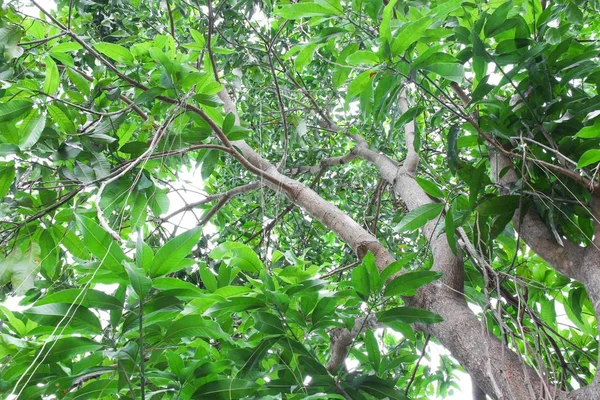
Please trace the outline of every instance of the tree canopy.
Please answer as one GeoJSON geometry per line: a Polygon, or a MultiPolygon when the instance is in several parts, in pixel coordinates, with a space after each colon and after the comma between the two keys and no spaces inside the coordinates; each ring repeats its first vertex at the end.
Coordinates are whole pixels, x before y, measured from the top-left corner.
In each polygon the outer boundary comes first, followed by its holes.
{"type": "Polygon", "coordinates": [[[595,0],[428,0],[311,0],[267,2],[240,0],[61,0],[55,3],[1,1],[0,13],[0,300],[0,393],[21,399],[220,399],[405,399],[444,398],[461,391],[458,371],[471,375],[474,399],[599,399],[597,314],[600,310],[600,127],[599,1],[595,0]],[[432,341],[448,350],[435,365],[429,361],[432,341]]]}

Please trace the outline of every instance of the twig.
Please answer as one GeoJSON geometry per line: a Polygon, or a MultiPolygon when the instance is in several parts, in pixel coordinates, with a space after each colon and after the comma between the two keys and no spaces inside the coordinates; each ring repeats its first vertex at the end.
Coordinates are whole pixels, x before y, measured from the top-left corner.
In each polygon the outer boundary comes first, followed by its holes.
{"type": "Polygon", "coordinates": [[[424,343],[422,351],[420,356],[416,364],[411,377],[408,383],[407,384],[405,391],[405,395],[409,395],[408,394],[410,387],[414,381],[416,376],[417,371],[424,356],[426,352],[426,349],[430,339],[431,335],[429,334],[428,334],[424,343]]]}

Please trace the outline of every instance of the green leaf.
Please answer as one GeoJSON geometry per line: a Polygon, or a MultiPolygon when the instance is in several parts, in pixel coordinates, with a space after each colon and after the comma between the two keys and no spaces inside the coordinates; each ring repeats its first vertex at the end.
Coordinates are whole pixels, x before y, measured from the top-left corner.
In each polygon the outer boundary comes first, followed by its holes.
{"type": "Polygon", "coordinates": [[[442,317],[434,313],[421,309],[409,307],[399,307],[377,313],[378,320],[383,323],[400,321],[407,324],[418,323],[432,324],[443,321],[442,317]]]}
{"type": "Polygon", "coordinates": [[[0,200],[7,195],[10,188],[14,181],[15,177],[15,173],[14,162],[7,163],[0,163],[0,200]]]}
{"type": "Polygon", "coordinates": [[[231,112],[229,113],[228,113],[224,119],[222,128],[224,133],[226,134],[230,133],[235,125],[235,114],[231,112]]]}
{"type": "Polygon", "coordinates": [[[76,214],[77,221],[83,234],[83,241],[90,252],[100,260],[101,265],[105,266],[120,275],[123,275],[123,266],[120,264],[127,259],[125,254],[117,242],[114,241],[110,235],[90,218],[76,214]]]}
{"type": "Polygon", "coordinates": [[[54,232],[54,235],[57,239],[69,252],[72,256],[77,258],[86,260],[90,258],[90,252],[84,243],[79,236],[69,229],[66,229],[60,225],[56,224],[52,228],[54,232]]]}
{"type": "Polygon", "coordinates": [[[378,342],[373,331],[371,330],[366,330],[365,335],[365,344],[367,351],[369,361],[371,362],[375,371],[379,370],[381,362],[381,355],[378,342]]]}
{"type": "Polygon", "coordinates": [[[322,318],[333,315],[335,309],[338,303],[336,298],[330,297],[324,297],[319,300],[314,309],[311,315],[311,318],[313,325],[316,325],[322,318]]]}
{"type": "Polygon", "coordinates": [[[488,15],[484,29],[484,33],[487,38],[492,37],[496,34],[502,31],[503,27],[507,22],[508,13],[513,7],[512,0],[505,2],[501,5],[490,15],[488,15]]]}
{"type": "Polygon", "coordinates": [[[229,378],[224,378],[207,383],[199,387],[193,394],[192,398],[197,399],[231,400],[245,398],[250,396],[257,390],[258,386],[254,381],[236,378],[228,379],[229,378]]]}
{"type": "Polygon", "coordinates": [[[382,43],[386,41],[391,42],[391,30],[390,25],[392,17],[394,12],[394,8],[398,0],[390,0],[384,8],[382,16],[382,20],[380,24],[379,31],[379,37],[382,43]]]}
{"type": "Polygon", "coordinates": [[[418,40],[429,27],[433,21],[433,19],[429,17],[424,17],[406,24],[401,27],[397,33],[391,47],[392,54],[396,55],[404,53],[412,44],[418,40]]]}
{"type": "Polygon", "coordinates": [[[176,271],[178,266],[184,258],[191,254],[192,249],[198,244],[202,231],[201,227],[196,227],[181,234],[165,243],[157,252],[148,270],[150,277],[155,277],[167,274],[176,271]]]}
{"type": "Polygon", "coordinates": [[[59,86],[60,80],[60,76],[57,65],[54,61],[49,55],[44,58],[44,62],[46,65],[45,78],[43,88],[44,93],[48,94],[53,95],[57,92],[59,86]]]}
{"type": "Polygon", "coordinates": [[[66,42],[51,46],[51,51],[59,53],[76,51],[82,49],[82,47],[79,43],[75,42],[66,42]]]}
{"type": "Polygon", "coordinates": [[[308,17],[331,16],[341,15],[343,11],[340,7],[339,9],[322,2],[321,4],[304,2],[306,3],[299,3],[283,5],[275,9],[274,14],[284,18],[294,20],[308,17]]]}
{"type": "Polygon", "coordinates": [[[412,253],[395,261],[389,265],[382,271],[380,275],[380,279],[384,282],[401,270],[403,267],[407,265],[417,257],[417,253],[412,253]]]}
{"type": "Polygon", "coordinates": [[[184,363],[180,355],[176,353],[172,352],[165,352],[165,356],[168,362],[170,372],[172,372],[180,381],[184,381],[184,363]]]}
{"type": "Polygon", "coordinates": [[[83,387],[76,390],[69,395],[66,399],[71,400],[86,400],[93,399],[110,398],[118,392],[118,379],[102,379],[100,380],[96,380],[88,383],[83,387]]]}
{"type": "Polygon", "coordinates": [[[201,32],[198,31],[194,29],[190,29],[190,33],[195,42],[204,46],[205,42],[205,39],[201,32]]]}
{"type": "Polygon", "coordinates": [[[581,137],[579,138],[589,139],[596,138],[600,137],[600,118],[597,118],[593,125],[584,127],[575,134],[575,137],[581,137]]]}
{"type": "Polygon", "coordinates": [[[346,62],[350,65],[363,65],[361,64],[370,65],[375,65],[380,62],[379,57],[376,52],[368,51],[357,51],[350,55],[346,58],[346,62]]]}
{"type": "Polygon", "coordinates": [[[41,113],[41,114],[37,111],[32,111],[24,120],[20,128],[19,137],[20,135],[19,146],[20,150],[28,150],[37,142],[40,137],[42,132],[45,127],[46,122],[46,118],[45,114],[41,113]]]}
{"type": "Polygon", "coordinates": [[[580,169],[592,164],[597,164],[600,160],[600,150],[596,149],[591,149],[589,150],[588,150],[584,153],[582,155],[579,159],[577,164],[577,168],[580,169]]]}
{"type": "Polygon", "coordinates": [[[453,63],[440,63],[436,64],[431,64],[424,67],[423,69],[436,74],[451,81],[459,83],[463,82],[464,74],[464,69],[461,64],[453,63]]]}
{"type": "Polygon", "coordinates": [[[365,392],[369,394],[374,398],[378,399],[401,400],[409,400],[406,396],[394,386],[394,384],[380,378],[374,375],[370,375],[360,382],[360,389],[365,392]]]}
{"type": "Polygon", "coordinates": [[[266,334],[272,334],[279,335],[285,333],[285,329],[281,320],[279,317],[269,312],[262,311],[258,311],[253,314],[255,321],[255,326],[257,330],[266,334]]]}
{"type": "Polygon", "coordinates": [[[36,355],[44,363],[55,363],[67,359],[71,359],[77,355],[90,352],[94,352],[102,348],[102,345],[90,339],[79,337],[69,337],[67,338],[59,339],[45,344],[47,345],[36,355]]]}
{"type": "Polygon", "coordinates": [[[303,48],[298,54],[295,60],[295,70],[299,72],[306,66],[311,62],[313,55],[320,44],[314,43],[313,44],[309,44],[303,47],[303,48]]]}
{"type": "Polygon", "coordinates": [[[218,288],[217,280],[215,276],[206,265],[205,263],[201,263],[199,271],[200,275],[203,285],[211,292],[215,292],[218,288]]]}
{"type": "Polygon", "coordinates": [[[223,105],[223,103],[221,99],[216,95],[206,95],[208,94],[199,93],[192,97],[198,102],[198,103],[206,105],[210,107],[219,107],[223,105]]]}
{"type": "Polygon", "coordinates": [[[191,338],[194,337],[202,337],[212,339],[230,339],[221,329],[217,323],[197,315],[187,315],[170,324],[162,340],[167,342],[172,341],[178,342],[183,337],[191,338]]]}
{"type": "Polygon", "coordinates": [[[100,42],[93,45],[94,49],[95,49],[106,56],[120,63],[130,66],[134,64],[134,58],[130,51],[124,47],[117,44],[104,42],[100,42]]]}
{"type": "Polygon", "coordinates": [[[27,112],[32,108],[33,104],[31,101],[25,100],[11,100],[10,102],[0,103],[0,122],[4,122],[12,120],[27,112]]]}
{"type": "Polygon", "coordinates": [[[54,105],[49,105],[47,108],[48,113],[64,132],[68,134],[72,134],[76,132],[76,128],[72,121],[70,117],[65,114],[58,106],[54,105]]]}
{"type": "Polygon", "coordinates": [[[429,195],[435,198],[441,199],[444,198],[444,194],[438,186],[440,185],[426,178],[416,177],[415,179],[421,188],[429,195]]]}
{"type": "MultiPolygon", "coordinates": [[[[341,87],[346,81],[352,69],[341,65],[336,65],[333,75],[332,79],[334,88],[337,89],[341,87]]],[[[336,59],[336,64],[346,64],[346,58],[358,49],[358,43],[350,43],[342,50],[336,59]]]]}
{"type": "Polygon", "coordinates": [[[481,216],[497,215],[502,214],[508,213],[512,213],[519,207],[520,199],[520,195],[508,195],[506,196],[500,196],[487,200],[478,206],[477,210],[481,216]]]}
{"type": "Polygon", "coordinates": [[[145,275],[145,271],[142,269],[134,267],[129,262],[124,263],[126,272],[129,278],[129,282],[131,286],[142,301],[146,298],[149,292],[152,287],[152,280],[145,275]]]}
{"type": "Polygon", "coordinates": [[[428,203],[430,204],[425,204],[415,209],[404,216],[399,224],[394,229],[394,231],[399,232],[410,231],[415,230],[423,226],[428,222],[438,217],[444,208],[444,203],[428,203]]]}
{"type": "Polygon", "coordinates": [[[375,72],[370,70],[369,71],[365,71],[358,75],[348,86],[347,95],[347,99],[350,99],[362,93],[367,87],[371,82],[372,78],[375,72]]]}
{"type": "Polygon", "coordinates": [[[362,301],[367,301],[370,295],[370,286],[369,275],[366,266],[363,264],[361,264],[352,270],[352,276],[351,283],[354,288],[359,296],[364,300],[362,301]]]}
{"type": "Polygon", "coordinates": [[[573,1],[570,1],[567,6],[565,10],[565,15],[568,21],[574,24],[578,25],[583,23],[583,13],[579,6],[573,1]]]}
{"type": "Polygon", "coordinates": [[[35,302],[34,306],[57,303],[71,304],[75,304],[83,306],[87,308],[94,308],[108,310],[122,310],[122,303],[116,298],[98,290],[90,289],[83,291],[79,289],[66,289],[43,297],[35,302]]]}
{"type": "Polygon", "coordinates": [[[210,252],[209,257],[218,260],[229,259],[229,264],[247,272],[258,273],[264,270],[264,265],[255,252],[245,244],[236,242],[225,242],[210,252]]]}
{"type": "Polygon", "coordinates": [[[50,326],[60,326],[67,325],[76,328],[82,328],[90,332],[97,333],[101,333],[101,326],[100,322],[94,313],[84,307],[71,304],[54,303],[36,306],[30,308],[24,312],[28,318],[40,324],[50,326]]]}
{"type": "Polygon", "coordinates": [[[416,289],[422,286],[432,282],[440,278],[444,274],[434,271],[411,271],[403,274],[391,281],[385,288],[384,295],[388,297],[400,295],[412,295],[416,294],[416,289]]]}

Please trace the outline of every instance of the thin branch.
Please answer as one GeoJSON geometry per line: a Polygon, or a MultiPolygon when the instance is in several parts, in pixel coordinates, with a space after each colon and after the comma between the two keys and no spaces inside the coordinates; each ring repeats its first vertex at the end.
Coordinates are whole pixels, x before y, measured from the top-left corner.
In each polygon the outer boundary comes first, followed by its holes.
{"type": "Polygon", "coordinates": [[[410,379],[407,384],[405,391],[405,395],[407,396],[409,392],[411,386],[414,381],[419,367],[422,360],[423,359],[426,352],[427,346],[430,340],[431,335],[429,333],[426,337],[420,356],[418,360],[417,361],[410,379]]]}
{"type": "Polygon", "coordinates": [[[165,0],[166,4],[170,27],[170,33],[174,40],[175,39],[176,41],[175,32],[175,28],[174,21],[172,13],[172,11],[170,3],[171,0],[165,0]]]}
{"type": "Polygon", "coordinates": [[[234,188],[225,192],[208,196],[201,200],[188,204],[184,207],[172,212],[166,216],[161,218],[162,221],[167,221],[173,217],[183,212],[190,211],[197,207],[211,202],[216,200],[220,200],[224,198],[231,198],[238,195],[249,192],[256,189],[260,187],[260,183],[256,182],[234,188]]]}

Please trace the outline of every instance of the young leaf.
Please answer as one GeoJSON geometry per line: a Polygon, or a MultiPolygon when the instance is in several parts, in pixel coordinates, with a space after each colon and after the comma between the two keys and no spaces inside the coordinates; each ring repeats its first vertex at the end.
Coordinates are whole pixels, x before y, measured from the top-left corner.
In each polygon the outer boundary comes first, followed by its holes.
{"type": "Polygon", "coordinates": [[[391,50],[393,55],[403,54],[414,42],[416,42],[429,27],[433,21],[431,17],[424,17],[415,21],[407,23],[399,30],[392,44],[391,50]]]}
{"type": "Polygon", "coordinates": [[[178,341],[183,337],[203,337],[211,339],[230,339],[221,329],[217,323],[197,315],[187,315],[173,322],[168,328],[162,340],[166,342],[173,341],[178,341]]]}
{"type": "Polygon", "coordinates": [[[352,270],[352,274],[351,283],[354,288],[359,296],[364,300],[362,301],[367,301],[370,295],[370,285],[369,274],[365,265],[361,264],[352,270]]]}
{"type": "Polygon", "coordinates": [[[54,326],[67,324],[71,327],[95,333],[101,333],[101,325],[96,315],[86,308],[81,306],[74,306],[70,304],[55,303],[32,307],[25,311],[28,318],[40,324],[50,326],[54,326]]]}
{"type": "Polygon", "coordinates": [[[237,267],[247,272],[258,273],[264,270],[264,265],[255,252],[248,246],[242,243],[232,242],[225,242],[210,252],[209,257],[218,260],[229,259],[229,265],[233,267],[237,267]]]}
{"type": "Polygon", "coordinates": [[[133,56],[129,50],[122,46],[117,44],[104,42],[100,42],[93,45],[94,49],[95,49],[106,56],[118,62],[129,66],[134,64],[134,60],[133,56]]]}
{"type": "Polygon", "coordinates": [[[588,150],[584,153],[582,155],[579,159],[577,164],[577,168],[580,169],[585,167],[589,165],[596,164],[600,161],[600,150],[595,149],[592,149],[588,150]]]}
{"type": "Polygon", "coordinates": [[[319,45],[316,43],[312,43],[314,44],[309,44],[305,46],[298,54],[295,60],[295,67],[296,71],[300,72],[303,68],[309,64],[312,59],[314,53],[319,45]]]}
{"type": "Polygon", "coordinates": [[[0,123],[12,120],[23,114],[27,112],[32,108],[33,104],[30,100],[11,100],[10,102],[0,103],[0,123]]]}
{"type": "Polygon", "coordinates": [[[589,139],[596,138],[600,137],[600,118],[597,118],[594,123],[593,125],[584,127],[576,133],[575,137],[581,137],[579,138],[589,139]]]}
{"type": "Polygon", "coordinates": [[[152,280],[145,275],[145,270],[137,268],[127,262],[124,263],[125,269],[129,278],[129,282],[131,286],[134,290],[142,302],[145,299],[150,290],[152,286],[152,280]]]}
{"type": "Polygon", "coordinates": [[[32,111],[23,122],[20,128],[20,133],[19,148],[22,150],[27,150],[31,148],[39,139],[44,128],[46,123],[46,115],[37,111],[32,111]]]}
{"type": "Polygon", "coordinates": [[[372,66],[377,64],[380,62],[378,54],[371,51],[358,51],[346,57],[346,62],[350,65],[359,65],[363,64],[372,66]]]}
{"type": "Polygon", "coordinates": [[[208,268],[205,263],[202,263],[199,270],[203,285],[211,292],[215,292],[218,288],[217,280],[214,274],[208,268]]]}
{"type": "Polygon", "coordinates": [[[420,228],[428,222],[438,217],[444,208],[444,203],[428,203],[430,204],[425,204],[415,209],[404,216],[399,224],[393,229],[397,232],[411,231],[420,228]]]}
{"type": "Polygon", "coordinates": [[[444,198],[444,194],[440,188],[438,184],[426,178],[416,177],[415,179],[421,188],[429,195],[435,198],[439,199],[444,198]]]}
{"type": "Polygon", "coordinates": [[[196,227],[172,239],[163,245],[158,251],[148,269],[150,277],[155,277],[167,274],[174,271],[183,259],[190,255],[193,248],[198,244],[202,231],[200,227],[196,227]]]}
{"type": "Polygon", "coordinates": [[[434,271],[412,271],[403,274],[391,281],[385,288],[384,295],[388,297],[400,295],[414,295],[417,289],[422,286],[432,282],[440,278],[444,274],[434,271]]]}
{"type": "Polygon", "coordinates": [[[0,163],[0,199],[6,196],[15,178],[15,173],[14,162],[10,161],[12,162],[6,163],[0,163]]]}
{"type": "Polygon", "coordinates": [[[464,78],[464,69],[461,64],[453,63],[439,63],[435,64],[431,64],[422,68],[425,70],[434,73],[444,78],[454,82],[461,83],[464,78]]]}
{"type": "Polygon", "coordinates": [[[373,76],[375,72],[368,70],[370,71],[365,71],[358,75],[348,86],[347,95],[347,99],[350,99],[362,93],[367,87],[371,82],[373,76]]]}
{"type": "Polygon", "coordinates": [[[417,253],[413,253],[408,255],[397,260],[389,265],[382,271],[380,275],[380,279],[384,282],[393,276],[417,257],[417,253]]]}
{"type": "Polygon", "coordinates": [[[54,95],[58,89],[60,81],[60,76],[57,65],[54,61],[49,55],[44,58],[44,63],[46,64],[45,77],[43,88],[44,93],[54,95]]]}
{"type": "Polygon", "coordinates": [[[92,254],[98,258],[102,264],[122,276],[123,270],[122,262],[128,259],[118,243],[114,241],[106,231],[88,217],[76,215],[77,221],[83,234],[83,240],[86,246],[92,254]]]}
{"type": "Polygon", "coordinates": [[[69,337],[60,339],[47,343],[41,352],[38,353],[38,357],[45,363],[55,363],[67,359],[71,359],[77,355],[96,351],[102,348],[102,345],[90,339],[79,337],[69,337]]]}
{"type": "Polygon", "coordinates": [[[372,365],[374,370],[378,372],[381,362],[381,356],[378,342],[373,331],[371,330],[366,330],[365,335],[365,345],[367,349],[368,358],[372,365]]]}

